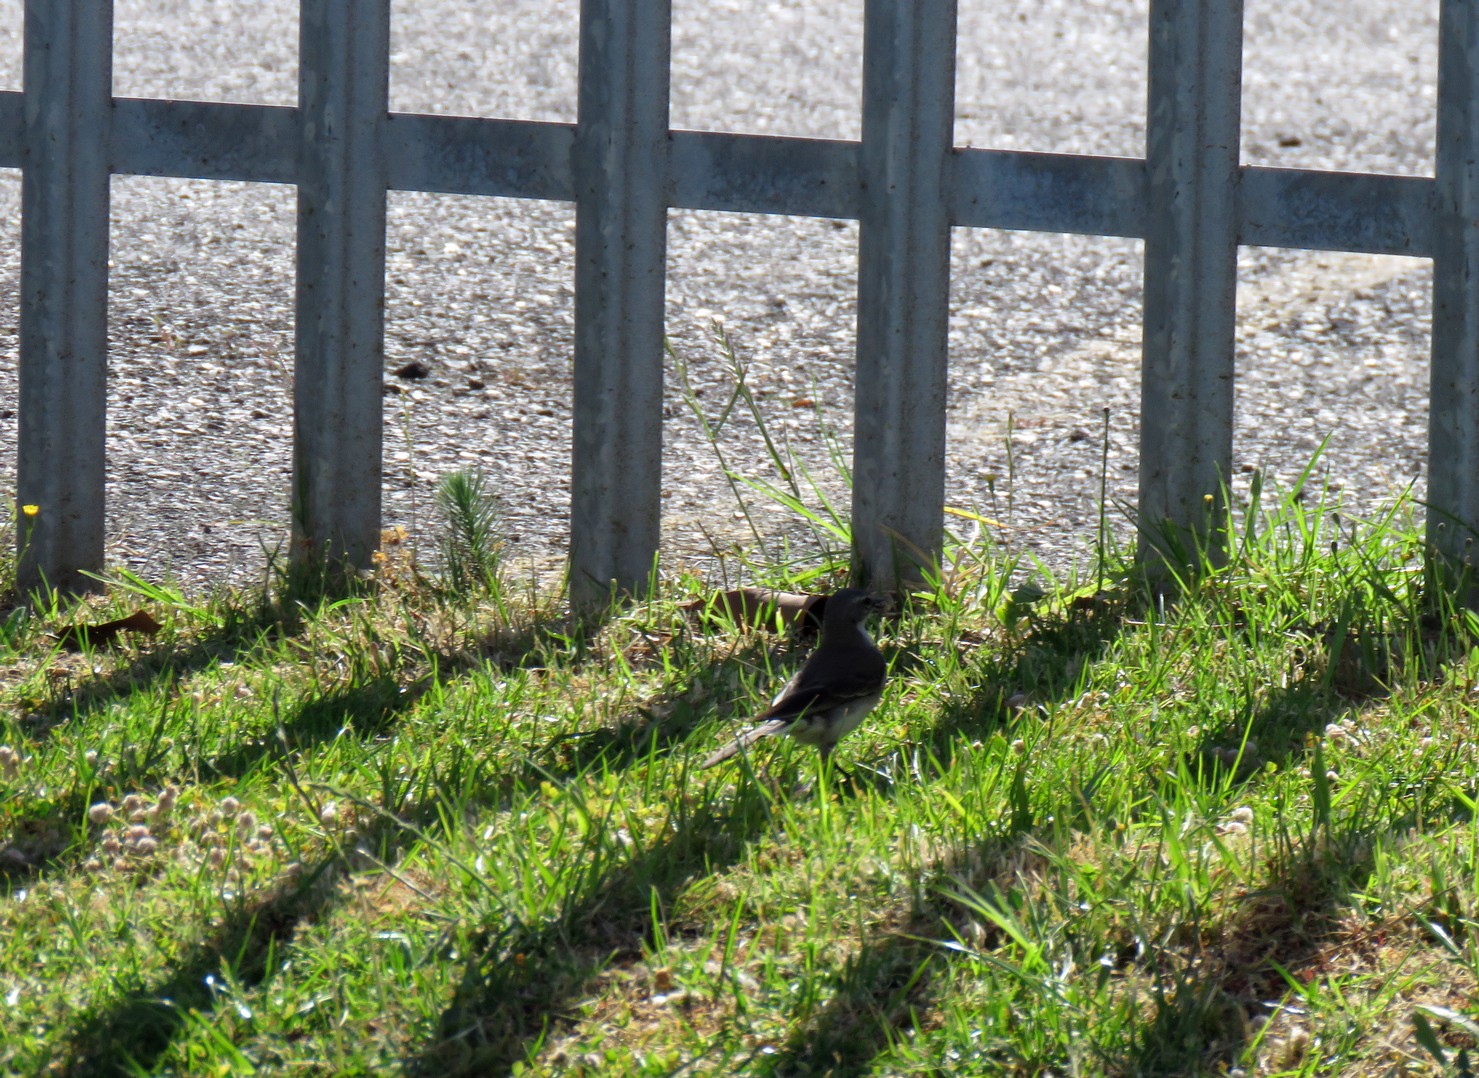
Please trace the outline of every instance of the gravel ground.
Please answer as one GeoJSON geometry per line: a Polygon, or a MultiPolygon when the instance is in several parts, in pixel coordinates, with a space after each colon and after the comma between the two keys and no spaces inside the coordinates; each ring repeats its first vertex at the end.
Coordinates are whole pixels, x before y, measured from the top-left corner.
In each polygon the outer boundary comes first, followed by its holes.
{"type": "MultiPolygon", "coordinates": [[[[109,558],[153,577],[170,575],[194,587],[253,577],[286,531],[291,428],[293,193],[288,187],[120,177],[114,182],[108,516],[109,558]]],[[[430,489],[443,472],[480,465],[501,483],[515,553],[545,567],[558,563],[568,533],[573,207],[557,204],[392,193],[387,274],[386,522],[428,537],[430,489]],[[431,377],[408,383],[388,373],[416,359],[431,377]]],[[[948,501],[1006,519],[1008,544],[1062,570],[1087,558],[1097,516],[1104,408],[1109,410],[1108,483],[1112,498],[1133,500],[1136,469],[1141,245],[1122,240],[959,229],[953,245],[948,501]]],[[[1329,477],[1358,509],[1374,507],[1420,476],[1425,453],[1430,264],[1424,260],[1248,249],[1242,255],[1235,467],[1294,477],[1327,434],[1329,477]]],[[[710,402],[726,381],[708,326],[720,318],[747,363],[769,425],[828,475],[815,413],[796,401],[818,400],[848,446],[855,311],[855,224],[675,211],[671,216],[668,333],[710,402]]],[[[1434,0],[1356,0],[1342,5],[1248,0],[1243,157],[1248,163],[1422,174],[1432,171],[1437,32],[1434,0]]],[[[1143,151],[1146,0],[1005,0],[962,4],[956,135],[958,144],[1137,156],[1143,151]]],[[[855,139],[859,133],[861,1],[675,0],[673,126],[855,139]]],[[[424,0],[395,7],[392,109],[574,121],[577,0],[503,0],[493,5],[424,0]]],[[[296,4],[282,0],[117,0],[115,93],[289,104],[295,102],[296,4]]],[[[703,563],[711,538],[741,535],[712,448],[670,388],[664,490],[667,566],[703,563]]],[[[0,246],[0,490],[13,488],[19,173],[0,171],[0,205],[14,241],[0,246]]],[[[20,89],[21,2],[0,6],[0,88],[20,89]]],[[[765,464],[754,427],[736,421],[723,436],[729,458],[760,474],[765,464]]],[[[764,527],[782,529],[781,513],[763,514],[764,527]]]]}

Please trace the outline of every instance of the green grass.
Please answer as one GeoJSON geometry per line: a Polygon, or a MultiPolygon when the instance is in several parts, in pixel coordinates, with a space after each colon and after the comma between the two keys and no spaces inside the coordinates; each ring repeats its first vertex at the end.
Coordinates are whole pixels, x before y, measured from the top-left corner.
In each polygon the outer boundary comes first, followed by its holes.
{"type": "Polygon", "coordinates": [[[854,777],[817,772],[814,752],[785,742],[710,772],[693,765],[770,695],[802,650],[763,633],[698,631],[677,608],[700,592],[692,579],[663,581],[658,597],[577,633],[550,599],[455,600],[392,553],[362,595],[312,602],[243,594],[198,601],[128,578],[82,608],[4,621],[0,666],[0,1072],[20,1074],[819,1074],[1112,1075],[1437,1073],[1475,1045],[1479,978],[1475,734],[1479,663],[1474,619],[1422,591],[1420,538],[1402,512],[1353,526],[1292,495],[1251,507],[1226,568],[1206,572],[1170,600],[1124,582],[1104,589],[1038,578],[1038,593],[1008,588],[1009,561],[981,546],[951,550],[949,580],[877,628],[893,672],[883,704],[837,753],[854,777]],[[159,636],[74,655],[46,634],[142,606],[165,625],[159,636]]]}

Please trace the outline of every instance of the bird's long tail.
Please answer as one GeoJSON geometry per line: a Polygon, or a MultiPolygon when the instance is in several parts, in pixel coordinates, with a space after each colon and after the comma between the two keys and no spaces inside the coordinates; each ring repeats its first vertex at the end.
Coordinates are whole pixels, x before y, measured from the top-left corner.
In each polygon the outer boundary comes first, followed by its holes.
{"type": "Polygon", "coordinates": [[[712,754],[700,765],[700,769],[710,768],[732,757],[762,738],[783,732],[789,726],[786,721],[774,720],[755,727],[738,736],[734,741],[712,754]]]}

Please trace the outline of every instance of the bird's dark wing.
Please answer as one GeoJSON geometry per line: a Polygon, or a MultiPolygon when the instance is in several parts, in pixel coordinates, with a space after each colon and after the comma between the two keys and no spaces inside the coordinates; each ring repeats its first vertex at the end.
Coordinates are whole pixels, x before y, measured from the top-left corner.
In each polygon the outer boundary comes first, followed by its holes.
{"type": "Polygon", "coordinates": [[[756,719],[762,722],[775,719],[791,720],[805,712],[825,711],[878,693],[883,685],[886,667],[881,658],[864,652],[853,661],[831,665],[826,670],[810,670],[804,667],[771,706],[756,719]]]}
{"type": "Polygon", "coordinates": [[[756,725],[706,759],[700,768],[708,768],[731,757],[761,738],[778,734],[809,731],[815,718],[823,735],[817,743],[825,756],[840,735],[845,734],[880,696],[886,676],[887,662],[860,627],[868,605],[859,606],[859,596],[845,591],[838,594],[848,606],[829,609],[820,644],[764,712],[755,717],[756,725]],[[843,725],[829,738],[833,713],[843,709],[843,725]],[[867,706],[853,708],[861,701],[867,706]]]}

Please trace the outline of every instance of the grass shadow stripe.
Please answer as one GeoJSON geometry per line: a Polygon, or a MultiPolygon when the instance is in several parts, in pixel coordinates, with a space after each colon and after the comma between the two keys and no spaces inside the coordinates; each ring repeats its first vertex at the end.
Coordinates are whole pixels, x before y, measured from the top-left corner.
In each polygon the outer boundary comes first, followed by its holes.
{"type": "Polygon", "coordinates": [[[736,862],[770,824],[769,807],[761,791],[743,786],[730,803],[705,805],[679,819],[667,838],[608,871],[596,864],[562,905],[557,917],[539,924],[502,926],[478,933],[476,953],[469,957],[455,997],[442,1016],[439,1037],[406,1062],[407,1073],[428,1077],[504,1073],[521,1063],[555,1031],[572,1020],[571,1011],[592,980],[614,962],[636,960],[653,933],[653,907],[667,909],[689,880],[736,862]]]}
{"type": "Polygon", "coordinates": [[[207,980],[229,970],[229,980],[250,988],[267,977],[281,948],[289,942],[301,926],[323,917],[339,900],[334,884],[336,858],[329,858],[303,875],[301,883],[285,884],[236,911],[200,941],[188,947],[161,979],[126,992],[119,998],[81,1017],[69,1037],[70,1053],[58,1071],[69,1078],[112,1078],[139,1073],[152,1073],[179,1036],[186,1030],[190,1014],[209,1014],[221,1001],[207,980]]]}

